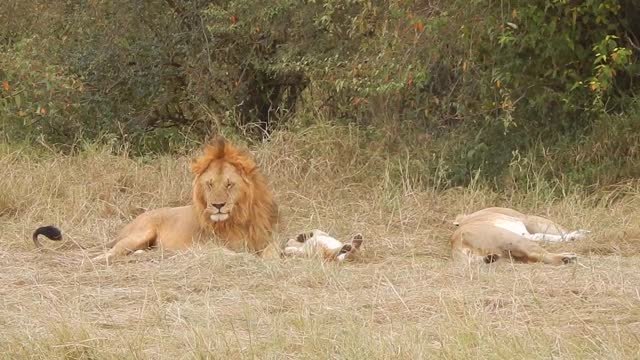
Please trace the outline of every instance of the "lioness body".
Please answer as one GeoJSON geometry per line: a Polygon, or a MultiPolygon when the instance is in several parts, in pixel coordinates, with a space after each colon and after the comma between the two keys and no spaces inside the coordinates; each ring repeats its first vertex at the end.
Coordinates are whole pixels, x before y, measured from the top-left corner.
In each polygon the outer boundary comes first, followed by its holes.
{"type": "Polygon", "coordinates": [[[540,246],[536,241],[570,241],[585,238],[587,231],[581,230],[568,232],[560,225],[548,219],[537,216],[523,214],[513,209],[493,207],[481,210],[472,214],[459,216],[454,223],[458,226],[451,237],[452,252],[454,257],[474,261],[492,262],[502,258],[506,258],[525,263],[540,262],[557,265],[571,262],[576,259],[576,255],[572,253],[550,253],[540,246]]]}

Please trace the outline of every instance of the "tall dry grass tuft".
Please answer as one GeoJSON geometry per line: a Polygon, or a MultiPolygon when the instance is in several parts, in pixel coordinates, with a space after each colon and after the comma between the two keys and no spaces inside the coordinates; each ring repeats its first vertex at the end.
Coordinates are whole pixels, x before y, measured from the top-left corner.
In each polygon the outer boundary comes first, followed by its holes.
{"type": "Polygon", "coordinates": [[[233,254],[207,243],[183,253],[150,252],[118,261],[110,266],[92,264],[81,247],[98,246],[110,240],[117,229],[145,209],[186,204],[190,198],[189,157],[132,158],[103,147],[89,147],[76,157],[0,146],[0,166],[8,170],[0,180],[0,358],[64,359],[123,358],[302,358],[306,359],[413,358],[637,358],[640,328],[640,261],[639,188],[631,183],[586,195],[567,190],[564,196],[556,197],[550,192],[516,188],[500,194],[477,185],[438,191],[433,178],[415,172],[404,158],[390,158],[354,129],[319,125],[298,133],[278,132],[269,142],[253,149],[271,182],[282,210],[281,240],[307,229],[320,228],[344,239],[357,231],[365,234],[364,260],[343,266],[302,259],[263,261],[247,254],[233,254]],[[562,267],[509,264],[464,268],[450,262],[448,240],[454,215],[494,205],[508,206],[550,217],[570,227],[591,229],[593,236],[588,240],[549,247],[579,253],[579,265],[562,267]],[[43,251],[35,251],[29,237],[36,225],[56,223],[66,232],[63,244],[47,242],[43,251]]]}

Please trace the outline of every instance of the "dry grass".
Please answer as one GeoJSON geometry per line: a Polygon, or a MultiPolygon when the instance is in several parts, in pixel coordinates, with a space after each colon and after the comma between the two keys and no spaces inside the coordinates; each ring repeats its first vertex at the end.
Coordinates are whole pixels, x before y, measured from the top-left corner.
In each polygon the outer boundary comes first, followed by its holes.
{"type": "Polygon", "coordinates": [[[282,134],[258,150],[259,159],[271,179],[283,211],[280,238],[305,229],[320,228],[345,238],[356,231],[365,234],[366,253],[362,262],[340,266],[308,260],[263,261],[247,254],[230,255],[211,243],[179,255],[154,252],[121,260],[110,266],[92,264],[82,246],[101,245],[109,240],[118,228],[144,209],[188,203],[191,183],[186,158],[161,157],[145,162],[91,148],[79,156],[39,155],[5,146],[0,151],[0,166],[7,170],[0,180],[0,358],[55,358],[267,358],[342,359],[379,358],[595,358],[637,358],[640,348],[640,208],[640,190],[629,185],[587,198],[576,195],[554,198],[538,192],[498,194],[479,188],[453,189],[442,192],[419,190],[415,180],[390,176],[392,164],[359,144],[360,138],[348,133],[343,141],[331,140],[332,128],[316,128],[313,133],[282,134]],[[449,222],[458,212],[475,210],[490,205],[506,205],[552,217],[567,225],[594,230],[591,240],[555,246],[581,255],[580,265],[561,267],[502,264],[470,268],[459,267],[449,261],[449,222]],[[35,226],[54,222],[65,230],[65,243],[47,243],[47,250],[35,251],[29,237],[35,226]]]}

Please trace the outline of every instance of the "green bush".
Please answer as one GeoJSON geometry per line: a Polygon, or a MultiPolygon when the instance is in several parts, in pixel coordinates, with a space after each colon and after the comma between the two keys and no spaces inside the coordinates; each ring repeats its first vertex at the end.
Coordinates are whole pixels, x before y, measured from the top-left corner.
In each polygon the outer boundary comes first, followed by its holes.
{"type": "Polygon", "coordinates": [[[79,140],[123,142],[137,153],[172,151],[219,132],[261,140],[280,127],[299,128],[322,120],[361,128],[388,157],[411,158],[411,168],[443,187],[464,184],[476,179],[500,186],[527,179],[523,172],[514,170],[519,161],[552,161],[543,177],[579,184],[609,183],[631,178],[636,171],[609,157],[612,151],[633,163],[636,155],[628,129],[634,129],[639,75],[640,10],[632,0],[435,1],[321,0],[249,0],[81,1],[43,2],[36,0],[5,0],[0,6],[0,82],[0,126],[7,141],[40,139],[48,144],[73,145],[79,140]],[[586,149],[589,143],[604,151],[581,162],[573,161],[574,149],[586,149]],[[617,165],[627,170],[611,171],[617,165]]]}

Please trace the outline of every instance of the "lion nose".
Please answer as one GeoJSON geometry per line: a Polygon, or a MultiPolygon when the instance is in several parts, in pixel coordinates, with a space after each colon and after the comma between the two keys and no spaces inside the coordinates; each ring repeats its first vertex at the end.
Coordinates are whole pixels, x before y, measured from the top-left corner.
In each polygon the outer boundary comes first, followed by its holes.
{"type": "Polygon", "coordinates": [[[216,208],[220,211],[225,205],[225,203],[213,203],[212,206],[216,208]]]}

